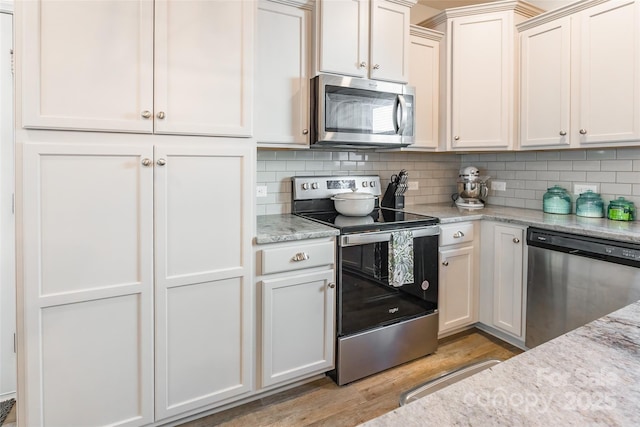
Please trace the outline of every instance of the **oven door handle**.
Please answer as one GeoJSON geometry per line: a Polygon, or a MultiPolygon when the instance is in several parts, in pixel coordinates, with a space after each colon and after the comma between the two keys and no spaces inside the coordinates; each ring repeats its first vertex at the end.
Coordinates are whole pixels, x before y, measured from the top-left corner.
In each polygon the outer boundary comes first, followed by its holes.
{"type": "MultiPolygon", "coordinates": [[[[391,241],[390,240],[392,232],[386,231],[379,232],[372,232],[359,234],[345,235],[340,237],[339,242],[341,247],[343,247],[391,241]]],[[[414,238],[430,236],[436,236],[440,234],[440,230],[438,226],[430,226],[426,227],[421,227],[409,229],[412,233],[414,238]]],[[[407,230],[406,228],[401,230],[407,230]]]]}

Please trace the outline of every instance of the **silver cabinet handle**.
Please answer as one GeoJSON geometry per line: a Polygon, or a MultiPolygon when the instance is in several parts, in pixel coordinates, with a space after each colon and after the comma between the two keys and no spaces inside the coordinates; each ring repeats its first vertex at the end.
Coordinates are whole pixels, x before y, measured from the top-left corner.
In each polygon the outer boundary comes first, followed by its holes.
{"type": "Polygon", "coordinates": [[[307,135],[309,133],[308,129],[303,129],[302,133],[303,135],[307,135]]]}
{"type": "Polygon", "coordinates": [[[367,63],[363,61],[359,64],[359,68],[366,68],[367,64],[367,63]]]}
{"type": "Polygon", "coordinates": [[[292,261],[297,262],[307,260],[309,259],[309,255],[308,254],[304,252],[299,252],[301,253],[297,253],[292,259],[292,261]]]}
{"type": "Polygon", "coordinates": [[[455,238],[459,238],[464,237],[464,233],[462,231],[458,231],[452,236],[455,238]]]}
{"type": "Polygon", "coordinates": [[[563,130],[562,129],[559,133],[560,136],[566,136],[567,132],[563,130]]]}
{"type": "Polygon", "coordinates": [[[157,118],[161,120],[165,118],[166,116],[165,112],[161,111],[159,112],[158,112],[156,116],[157,116],[157,118]]]}
{"type": "Polygon", "coordinates": [[[327,286],[332,289],[336,287],[336,284],[335,283],[331,283],[327,286]]]}
{"type": "Polygon", "coordinates": [[[579,132],[580,134],[585,135],[587,132],[587,130],[585,129],[580,129],[579,132]]]}
{"type": "Polygon", "coordinates": [[[156,161],[158,162],[156,162],[158,166],[164,166],[166,164],[166,160],[163,158],[161,158],[156,161]]]}
{"type": "Polygon", "coordinates": [[[152,115],[151,111],[145,110],[143,112],[142,110],[141,116],[146,119],[149,119],[152,115]]]}
{"type": "Polygon", "coordinates": [[[151,159],[147,158],[143,158],[145,159],[142,159],[141,164],[146,167],[150,166],[153,163],[151,159]]]}
{"type": "Polygon", "coordinates": [[[460,137],[458,136],[454,136],[454,140],[456,140],[456,141],[460,139],[460,137]]]}
{"type": "Polygon", "coordinates": [[[380,67],[380,65],[379,64],[375,64],[373,67],[374,70],[378,70],[380,67]]]}
{"type": "Polygon", "coordinates": [[[448,261],[443,261],[442,264],[444,266],[448,266],[449,265],[448,261]]]}
{"type": "Polygon", "coordinates": [[[518,238],[513,238],[513,242],[516,244],[520,243],[520,239],[518,238]]]}

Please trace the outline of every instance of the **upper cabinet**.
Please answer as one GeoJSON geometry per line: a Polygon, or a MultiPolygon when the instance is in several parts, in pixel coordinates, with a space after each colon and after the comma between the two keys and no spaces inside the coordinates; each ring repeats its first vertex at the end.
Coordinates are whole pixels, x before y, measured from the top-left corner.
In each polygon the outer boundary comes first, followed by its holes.
{"type": "Polygon", "coordinates": [[[508,0],[478,5],[448,9],[420,25],[445,32],[444,47],[441,51],[441,83],[443,87],[443,96],[441,100],[440,125],[441,144],[448,150],[478,151],[482,150],[513,149],[517,115],[515,111],[517,71],[516,60],[515,25],[542,12],[542,10],[526,3],[508,0]]]}
{"type": "Polygon", "coordinates": [[[408,79],[409,67],[409,44],[410,8],[417,2],[414,0],[317,0],[317,46],[316,71],[320,72],[406,83],[408,79]]]}
{"type": "Polygon", "coordinates": [[[18,49],[23,65],[19,82],[23,96],[21,114],[22,126],[32,128],[226,136],[250,136],[252,132],[253,46],[254,2],[249,0],[232,0],[193,2],[170,0],[141,0],[88,2],[80,0],[65,0],[54,2],[35,0],[19,4],[22,32],[18,49]]]}
{"type": "Polygon", "coordinates": [[[520,139],[522,148],[559,147],[575,148],[617,146],[637,144],[640,139],[640,6],[636,0],[615,0],[604,2],[595,0],[581,3],[542,15],[519,26],[522,57],[520,139]]]}
{"type": "Polygon", "coordinates": [[[259,146],[309,148],[309,94],[312,27],[312,4],[304,0],[260,0],[258,4],[256,38],[255,111],[255,136],[259,146]]]}

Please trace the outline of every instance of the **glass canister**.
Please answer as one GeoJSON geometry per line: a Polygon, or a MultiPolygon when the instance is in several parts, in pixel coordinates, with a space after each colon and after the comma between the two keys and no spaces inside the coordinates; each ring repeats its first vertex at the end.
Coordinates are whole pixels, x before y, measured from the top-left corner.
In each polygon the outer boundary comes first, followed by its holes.
{"type": "Polygon", "coordinates": [[[625,221],[631,221],[635,219],[635,207],[633,202],[627,201],[624,197],[620,197],[617,199],[613,200],[609,203],[607,213],[607,217],[612,220],[625,221]]]}
{"type": "Polygon", "coordinates": [[[562,214],[571,214],[571,199],[566,189],[563,188],[555,184],[553,187],[549,188],[543,197],[543,212],[547,213],[562,214]]]}
{"type": "Polygon", "coordinates": [[[583,217],[600,218],[604,217],[604,203],[602,199],[598,193],[595,193],[589,190],[580,195],[576,201],[576,215],[583,217]]]}

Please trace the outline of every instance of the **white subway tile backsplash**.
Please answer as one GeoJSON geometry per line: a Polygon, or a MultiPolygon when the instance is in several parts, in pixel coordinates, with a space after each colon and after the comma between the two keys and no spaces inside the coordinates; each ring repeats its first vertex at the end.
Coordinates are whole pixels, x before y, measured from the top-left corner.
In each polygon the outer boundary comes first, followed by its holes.
{"type": "Polygon", "coordinates": [[[456,178],[462,166],[477,166],[482,174],[507,183],[507,190],[503,192],[490,191],[487,204],[541,209],[543,196],[547,188],[557,184],[572,192],[574,183],[588,183],[598,185],[600,193],[607,203],[614,197],[623,196],[640,204],[640,148],[620,148],[565,151],[516,152],[459,154],[449,153],[381,152],[359,152],[303,150],[258,150],[257,161],[257,184],[267,186],[268,198],[256,198],[258,214],[289,213],[291,208],[291,175],[346,175],[367,173],[380,175],[384,192],[391,176],[401,169],[408,169],[410,180],[418,181],[419,189],[407,192],[404,199],[407,206],[420,203],[448,203],[456,189],[456,178]]]}

